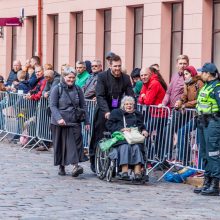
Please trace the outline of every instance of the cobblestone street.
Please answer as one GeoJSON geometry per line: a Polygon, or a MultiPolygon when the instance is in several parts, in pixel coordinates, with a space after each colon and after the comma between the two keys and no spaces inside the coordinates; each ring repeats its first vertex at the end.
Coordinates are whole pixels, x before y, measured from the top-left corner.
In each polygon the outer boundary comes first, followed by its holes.
{"type": "Polygon", "coordinates": [[[68,175],[63,177],[57,175],[57,167],[53,167],[53,157],[51,152],[38,153],[34,150],[29,153],[27,149],[22,150],[17,146],[6,143],[0,143],[0,162],[0,219],[80,219],[156,219],[215,219],[219,219],[220,213],[220,201],[219,197],[203,197],[192,193],[193,186],[181,184],[174,184],[162,182],[156,183],[151,181],[147,184],[143,186],[132,185],[119,182],[108,183],[97,179],[95,175],[90,172],[88,163],[83,164],[85,172],[81,177],[75,178],[71,177],[71,167],[67,167],[68,175]]]}

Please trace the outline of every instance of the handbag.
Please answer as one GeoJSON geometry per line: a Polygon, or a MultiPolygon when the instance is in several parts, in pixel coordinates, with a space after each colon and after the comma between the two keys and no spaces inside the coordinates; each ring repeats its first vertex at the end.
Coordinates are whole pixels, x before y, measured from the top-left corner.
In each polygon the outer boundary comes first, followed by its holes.
{"type": "MultiPolygon", "coordinates": [[[[126,140],[128,143],[129,144],[133,144],[144,143],[145,139],[145,137],[139,132],[138,127],[131,127],[131,131],[124,131],[123,134],[124,132],[124,136],[126,140]]],[[[124,127],[126,128],[126,124],[125,117],[123,114],[124,127]]]]}
{"type": "MultiPolygon", "coordinates": [[[[86,118],[86,112],[83,108],[77,107],[76,107],[75,103],[72,99],[69,93],[65,88],[64,90],[68,96],[71,101],[75,111],[75,117],[76,121],[82,123],[80,122],[85,122],[86,118]]],[[[79,98],[80,100],[80,98],[77,86],[76,87],[76,88],[79,98]]]]}

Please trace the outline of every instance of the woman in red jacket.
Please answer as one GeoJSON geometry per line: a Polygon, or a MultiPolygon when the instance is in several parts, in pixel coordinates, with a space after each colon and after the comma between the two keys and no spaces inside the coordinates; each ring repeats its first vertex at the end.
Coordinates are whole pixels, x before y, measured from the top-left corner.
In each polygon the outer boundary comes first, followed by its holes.
{"type": "Polygon", "coordinates": [[[143,83],[142,89],[138,100],[139,104],[146,105],[148,106],[146,112],[145,120],[146,126],[150,134],[150,138],[149,138],[147,143],[149,151],[149,155],[151,159],[155,155],[162,160],[163,158],[165,147],[164,143],[165,135],[164,129],[167,124],[167,113],[168,113],[167,109],[163,109],[155,107],[149,105],[157,105],[161,103],[164,97],[166,92],[167,86],[165,82],[160,74],[156,69],[152,67],[146,68],[142,68],[140,75],[141,79],[143,83]]]}
{"type": "Polygon", "coordinates": [[[148,67],[150,68],[142,68],[140,75],[143,84],[138,101],[140,104],[151,105],[157,105],[161,103],[165,95],[166,89],[166,84],[162,77],[157,70],[152,67],[148,67]]]}

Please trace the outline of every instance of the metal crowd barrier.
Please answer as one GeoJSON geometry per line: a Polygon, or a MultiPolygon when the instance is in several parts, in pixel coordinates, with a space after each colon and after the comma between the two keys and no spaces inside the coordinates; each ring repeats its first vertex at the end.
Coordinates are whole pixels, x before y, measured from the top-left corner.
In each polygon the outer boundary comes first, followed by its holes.
{"type": "Polygon", "coordinates": [[[168,172],[174,168],[179,167],[187,167],[194,170],[199,171],[204,171],[202,164],[202,159],[199,153],[200,143],[199,145],[199,140],[197,136],[196,109],[185,109],[181,111],[172,110],[172,115],[171,124],[169,132],[169,147],[172,153],[169,158],[168,157],[171,166],[164,174],[159,180],[168,172]]]}
{"type": "Polygon", "coordinates": [[[199,164],[197,152],[198,148],[198,141],[197,134],[195,117],[196,115],[196,110],[192,109],[186,109],[182,111],[178,111],[174,110],[172,112],[172,119],[170,136],[173,136],[174,142],[169,146],[173,146],[173,153],[172,157],[175,161],[179,162],[184,166],[189,166],[199,168],[201,164],[199,164]]]}
{"type": "Polygon", "coordinates": [[[150,105],[152,106],[139,106],[138,108],[142,113],[144,117],[144,123],[149,134],[148,138],[146,139],[146,143],[147,155],[148,161],[152,162],[155,164],[154,168],[156,168],[167,156],[169,152],[168,145],[169,141],[168,138],[169,134],[168,130],[170,129],[171,118],[170,109],[167,107],[163,107],[159,108],[156,106],[150,105]]]}
{"type": "Polygon", "coordinates": [[[87,110],[89,114],[90,128],[91,129],[87,131],[85,128],[84,124],[82,124],[82,130],[83,140],[84,148],[87,148],[88,149],[90,144],[92,132],[93,126],[93,118],[96,105],[96,101],[90,100],[86,100],[87,110]]]}
{"type": "Polygon", "coordinates": [[[38,108],[37,111],[37,118],[36,135],[36,143],[31,147],[29,151],[30,151],[36,146],[41,143],[41,144],[45,146],[48,151],[48,148],[46,144],[43,142],[52,142],[51,132],[50,127],[50,117],[48,114],[47,109],[49,105],[48,101],[49,100],[42,97],[39,102],[38,108]]]}
{"type": "MultiPolygon", "coordinates": [[[[202,170],[202,165],[199,153],[199,145],[197,135],[197,130],[195,120],[195,109],[186,109],[183,111],[170,110],[168,107],[148,106],[137,105],[137,109],[143,113],[144,117],[144,122],[149,133],[149,136],[146,141],[147,155],[149,161],[154,162],[154,166],[151,170],[160,165],[164,161],[168,161],[171,167],[168,171],[176,166],[187,167],[198,170],[202,170]]],[[[50,118],[47,113],[48,103],[48,99],[42,98],[39,102],[25,99],[23,95],[15,94],[14,93],[0,92],[0,133],[4,134],[0,141],[4,139],[8,134],[12,134],[28,138],[28,142],[22,147],[25,148],[30,143],[32,142],[32,146],[30,150],[34,148],[37,144],[52,141],[50,127],[50,118]]],[[[91,126],[90,130],[86,132],[84,125],[82,125],[83,144],[85,148],[88,148],[91,139],[93,118],[96,102],[91,100],[86,100],[91,126]]]]}
{"type": "Polygon", "coordinates": [[[2,134],[6,131],[5,122],[5,118],[3,113],[3,109],[5,109],[7,105],[7,99],[8,101],[7,96],[7,92],[0,92],[0,134],[2,134]]]}
{"type": "MultiPolygon", "coordinates": [[[[52,142],[51,132],[50,127],[50,117],[47,112],[47,109],[49,105],[48,100],[49,99],[41,98],[39,105],[38,112],[37,116],[38,114],[37,129],[36,136],[38,140],[32,147],[30,150],[34,148],[35,146],[41,142],[43,145],[44,143],[45,142],[43,141],[52,142]]],[[[86,100],[87,109],[89,114],[89,120],[91,123],[91,127],[89,131],[86,130],[84,124],[82,124],[82,129],[83,143],[85,148],[88,148],[89,146],[90,141],[92,132],[92,128],[93,118],[96,102],[91,100],[86,100]]]]}
{"type": "Polygon", "coordinates": [[[176,167],[188,167],[197,171],[203,171],[202,163],[202,159],[199,154],[199,141],[197,135],[196,113],[196,109],[186,109],[179,111],[173,109],[171,116],[171,123],[169,131],[168,143],[169,153],[167,158],[171,166],[158,180],[162,179],[165,174],[171,170],[176,167]]]}
{"type": "Polygon", "coordinates": [[[27,140],[23,147],[24,148],[35,139],[36,135],[37,115],[37,109],[38,103],[37,101],[29,100],[25,99],[25,97],[26,96],[15,93],[7,93],[5,97],[6,99],[6,103],[5,108],[1,109],[3,123],[5,123],[5,130],[6,134],[2,137],[0,141],[4,139],[8,134],[13,134],[15,139],[19,139],[20,137],[21,136],[27,140]]]}

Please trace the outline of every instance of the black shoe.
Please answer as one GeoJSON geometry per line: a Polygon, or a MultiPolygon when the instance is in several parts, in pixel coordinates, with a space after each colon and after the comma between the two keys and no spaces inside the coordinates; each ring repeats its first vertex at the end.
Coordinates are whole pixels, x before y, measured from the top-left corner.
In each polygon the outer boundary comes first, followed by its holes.
{"type": "Polygon", "coordinates": [[[128,180],[129,178],[128,172],[122,172],[121,174],[121,178],[124,180],[128,180]]]}
{"type": "Polygon", "coordinates": [[[65,176],[66,174],[65,170],[65,166],[60,165],[59,168],[59,170],[58,175],[65,176]]]}
{"type": "Polygon", "coordinates": [[[135,180],[137,181],[141,181],[142,179],[142,175],[140,174],[135,174],[135,180]]]}
{"type": "Polygon", "coordinates": [[[212,180],[211,184],[209,188],[201,191],[201,195],[210,196],[219,196],[219,179],[215,177],[213,177],[212,180]]]}
{"type": "Polygon", "coordinates": [[[83,168],[80,166],[74,166],[72,173],[72,176],[75,177],[76,177],[83,173],[83,168]]]}
{"type": "Polygon", "coordinates": [[[202,190],[205,190],[209,188],[211,184],[212,178],[208,176],[204,176],[204,180],[203,185],[202,187],[197,187],[192,191],[197,194],[201,193],[202,190]]]}

